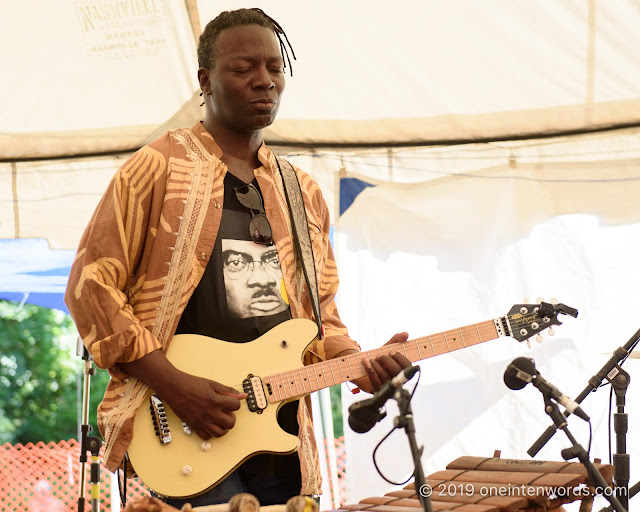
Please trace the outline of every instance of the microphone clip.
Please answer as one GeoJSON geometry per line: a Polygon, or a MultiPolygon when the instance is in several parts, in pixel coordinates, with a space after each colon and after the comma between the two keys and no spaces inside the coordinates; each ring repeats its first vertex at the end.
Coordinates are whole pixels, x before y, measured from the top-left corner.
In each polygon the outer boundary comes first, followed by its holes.
{"type": "Polygon", "coordinates": [[[361,433],[366,433],[377,423],[387,416],[384,406],[388,400],[393,397],[397,399],[396,395],[398,391],[404,391],[402,386],[416,374],[419,370],[419,366],[414,365],[403,369],[400,373],[384,384],[381,389],[371,397],[353,404],[348,409],[349,414],[348,419],[349,425],[354,432],[361,433]]]}

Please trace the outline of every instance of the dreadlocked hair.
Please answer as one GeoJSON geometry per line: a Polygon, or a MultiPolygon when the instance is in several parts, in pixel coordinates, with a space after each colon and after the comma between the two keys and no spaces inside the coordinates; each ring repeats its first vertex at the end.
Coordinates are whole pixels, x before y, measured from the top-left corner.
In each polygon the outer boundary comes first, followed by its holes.
{"type": "Polygon", "coordinates": [[[231,11],[225,11],[221,13],[214,19],[207,24],[199,39],[198,50],[197,52],[199,67],[210,69],[213,65],[213,58],[215,46],[218,36],[223,30],[239,26],[255,24],[272,30],[278,39],[285,70],[288,64],[291,76],[293,76],[291,61],[289,57],[289,49],[294,60],[296,59],[293,49],[283,29],[274,19],[270,17],[259,8],[243,8],[231,11]]]}

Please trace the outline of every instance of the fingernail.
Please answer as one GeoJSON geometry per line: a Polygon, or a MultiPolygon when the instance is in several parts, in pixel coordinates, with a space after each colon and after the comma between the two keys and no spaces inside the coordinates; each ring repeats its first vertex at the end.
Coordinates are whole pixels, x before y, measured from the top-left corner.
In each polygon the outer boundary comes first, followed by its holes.
{"type": "Polygon", "coordinates": [[[396,354],[396,351],[394,350],[390,350],[389,355],[392,356],[396,354]]]}

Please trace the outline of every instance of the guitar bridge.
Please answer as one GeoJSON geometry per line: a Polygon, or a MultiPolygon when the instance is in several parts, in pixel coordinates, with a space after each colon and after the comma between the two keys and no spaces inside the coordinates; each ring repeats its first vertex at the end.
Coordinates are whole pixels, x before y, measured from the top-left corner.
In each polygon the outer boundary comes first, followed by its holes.
{"type": "Polygon", "coordinates": [[[161,400],[157,395],[152,395],[150,398],[150,409],[156,435],[159,439],[161,446],[170,443],[172,439],[163,402],[161,400]]]}
{"type": "Polygon", "coordinates": [[[267,406],[267,402],[262,383],[260,377],[249,375],[243,382],[243,390],[248,395],[246,399],[247,404],[251,412],[256,412],[260,415],[267,406]]]}

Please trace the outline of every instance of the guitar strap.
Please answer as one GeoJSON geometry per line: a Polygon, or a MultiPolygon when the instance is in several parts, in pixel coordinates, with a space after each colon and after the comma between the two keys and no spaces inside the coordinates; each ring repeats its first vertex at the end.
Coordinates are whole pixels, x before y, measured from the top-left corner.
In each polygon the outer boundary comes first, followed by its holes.
{"type": "Polygon", "coordinates": [[[283,180],[286,200],[291,215],[294,246],[299,260],[302,264],[302,268],[309,291],[314,315],[318,329],[318,335],[321,340],[323,336],[322,323],[314,259],[305,208],[299,183],[293,166],[286,160],[276,156],[276,161],[283,180]]]}

